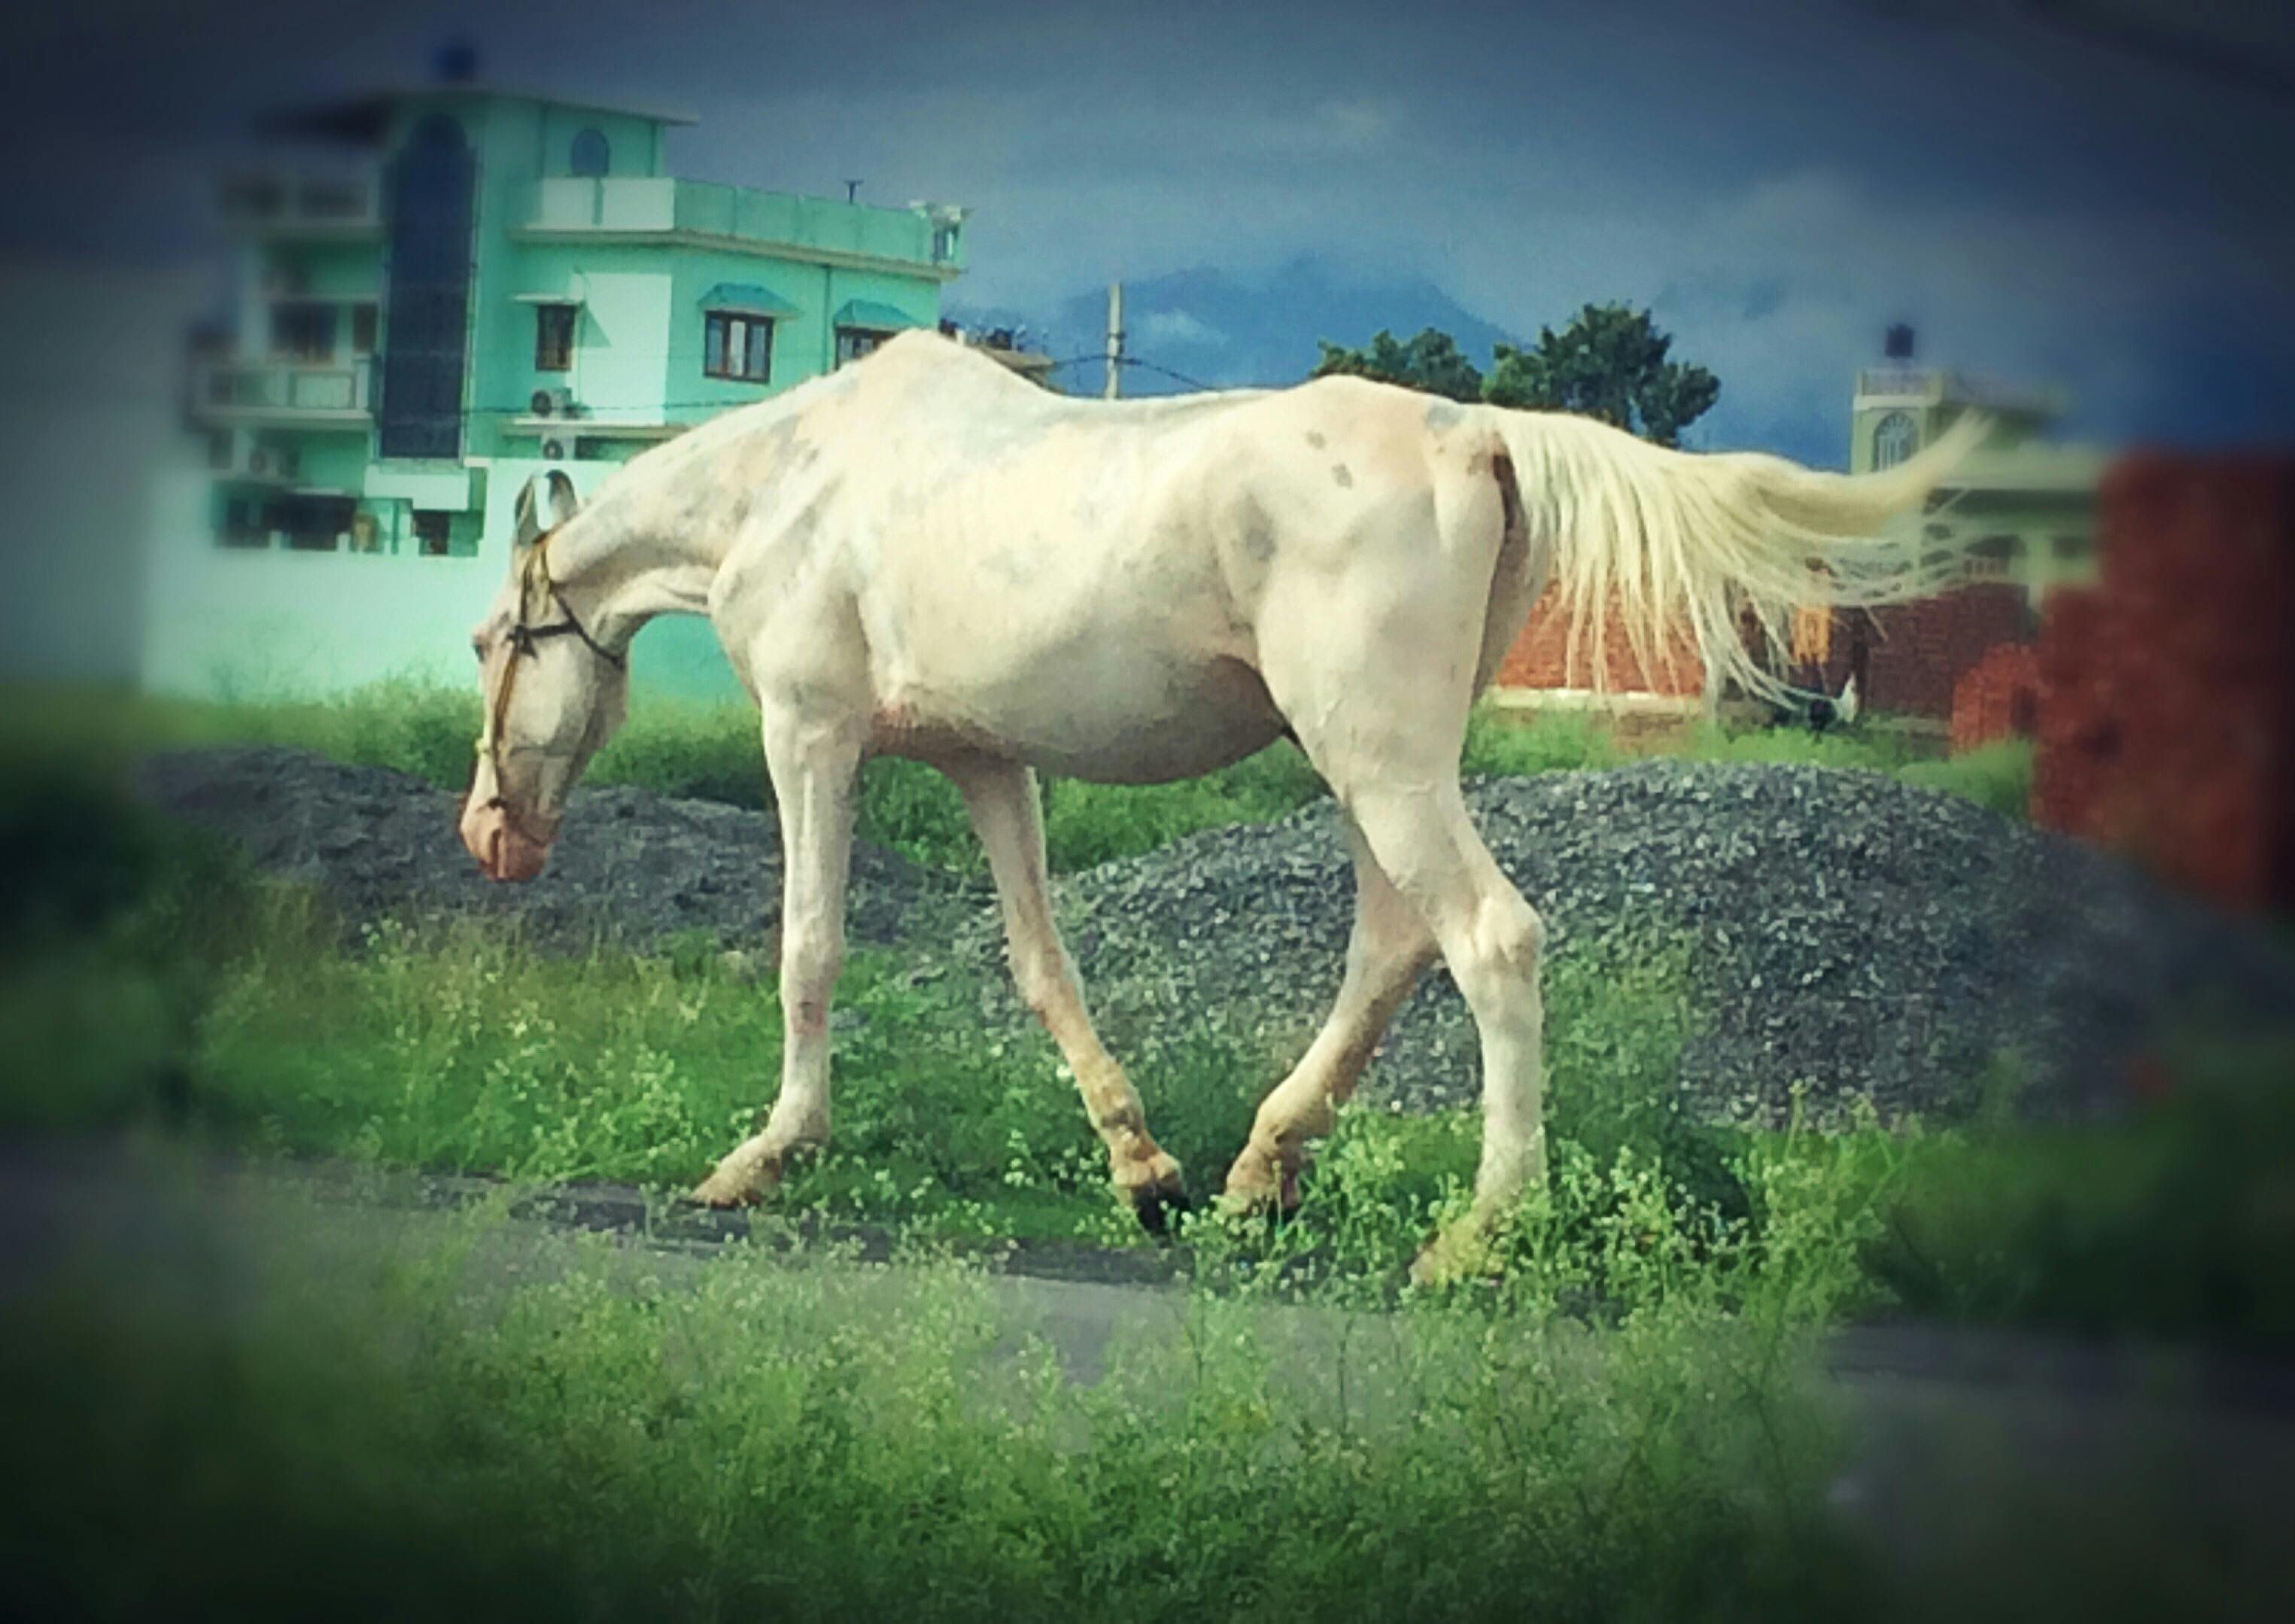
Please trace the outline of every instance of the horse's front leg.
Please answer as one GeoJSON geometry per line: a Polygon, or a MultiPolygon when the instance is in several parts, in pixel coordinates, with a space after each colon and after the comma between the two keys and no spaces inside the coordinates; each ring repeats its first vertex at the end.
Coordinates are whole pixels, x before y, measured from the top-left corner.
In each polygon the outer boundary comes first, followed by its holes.
{"type": "Polygon", "coordinates": [[[1012,972],[1023,1000],[1048,1029],[1072,1071],[1091,1122],[1109,1151],[1112,1181],[1147,1228],[1161,1232],[1169,1210],[1187,1206],[1179,1163],[1159,1147],[1148,1131],[1142,1103],[1118,1064],[1103,1047],[1093,1027],[1073,965],[1061,941],[1051,912],[1039,789],[1033,771],[1016,763],[989,758],[966,758],[941,763],[961,793],[999,891],[1012,972]]]}
{"type": "Polygon", "coordinates": [[[1269,1210],[1287,1212],[1297,1204],[1296,1180],[1305,1163],[1307,1141],[1329,1135],[1335,1124],[1335,1106],[1348,1099],[1396,1012],[1437,954],[1436,943],[1422,918],[1382,870],[1352,816],[1343,814],[1343,826],[1353,861],[1356,888],[1355,909],[1342,988],[1323,1029],[1286,1081],[1262,1103],[1249,1141],[1229,1170],[1221,1204],[1231,1214],[1269,1210]]]}
{"type": "Polygon", "coordinates": [[[780,812],[785,867],[780,971],[785,1038],[780,1089],[764,1130],[732,1150],[693,1194],[695,1200],[720,1207],[755,1203],[779,1184],[791,1153],[826,1144],[829,1130],[829,1011],[835,982],[842,963],[845,901],[861,751],[857,730],[769,714],[764,730],[765,753],[780,812]]]}

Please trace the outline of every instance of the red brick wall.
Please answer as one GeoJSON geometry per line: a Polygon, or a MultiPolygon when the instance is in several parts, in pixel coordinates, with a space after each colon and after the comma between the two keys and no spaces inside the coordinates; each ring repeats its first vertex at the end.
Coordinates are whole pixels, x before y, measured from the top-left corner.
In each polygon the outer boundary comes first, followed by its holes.
{"type": "MultiPolygon", "coordinates": [[[[1523,688],[1588,688],[1593,686],[1594,639],[1590,628],[1580,635],[1575,671],[1566,667],[1568,623],[1550,594],[1540,599],[1524,627],[1503,659],[1496,681],[1499,686],[1523,688]]],[[[1695,698],[1703,690],[1703,666],[1687,625],[1677,626],[1670,637],[1653,645],[1654,673],[1646,673],[1633,656],[1631,641],[1613,606],[1606,630],[1604,658],[1608,690],[1617,693],[1638,692],[1695,698]]]]}
{"type": "MultiPolygon", "coordinates": [[[[1993,648],[2025,636],[2028,616],[2024,591],[2006,583],[1983,583],[1960,587],[1936,598],[1873,611],[1835,611],[1825,676],[1829,691],[1838,692],[1850,672],[1859,669],[1859,705],[1869,709],[1946,719],[1952,714],[1955,684],[1993,648]]],[[[1576,671],[1565,670],[1566,621],[1549,598],[1542,598],[1501,664],[1496,681],[1500,687],[1528,688],[1590,688],[1593,656],[1591,632],[1581,635],[1576,671]]],[[[1652,651],[1659,670],[1646,673],[1633,656],[1630,640],[1613,608],[1605,652],[1608,690],[1695,698],[1703,691],[1703,667],[1686,624],[1652,651]],[[1669,645],[1673,664],[1664,664],[1669,645]]],[[[1786,666],[1788,680],[1801,681],[1801,673],[1786,666]]],[[[1748,628],[1749,645],[1758,646],[1758,632],[1748,628]]]]}
{"type": "Polygon", "coordinates": [[[2033,647],[2024,644],[2002,644],[1989,652],[1958,681],[1954,690],[1949,735],[1949,749],[1955,755],[2010,737],[2030,737],[2038,724],[2038,658],[2033,647]]]}
{"type": "Polygon", "coordinates": [[[2098,592],[2052,599],[2040,644],[2042,724],[2033,804],[2042,822],[2133,852],[2157,871],[2229,905],[2295,908],[2295,457],[2195,457],[2156,453],[2123,459],[2105,478],[2099,506],[2103,582],[2098,592]]]}
{"type": "Polygon", "coordinates": [[[1860,706],[1879,712],[1947,720],[1952,715],[1956,686],[1998,645],[2026,641],[2030,615],[2025,590],[2005,582],[1967,583],[1932,598],[1864,611],[1836,611],[1825,673],[1828,689],[1837,693],[1858,665],[1859,643],[1864,650],[1858,688],[1860,706]]]}

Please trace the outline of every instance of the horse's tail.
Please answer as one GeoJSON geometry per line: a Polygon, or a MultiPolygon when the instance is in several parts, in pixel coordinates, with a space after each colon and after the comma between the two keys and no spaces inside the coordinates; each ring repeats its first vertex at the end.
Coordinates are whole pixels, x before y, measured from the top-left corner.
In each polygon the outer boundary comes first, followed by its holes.
{"type": "Polygon", "coordinates": [[[1613,614],[1645,674],[1670,671],[1686,629],[1707,673],[1734,679],[1749,692],[1775,698],[1784,688],[1740,630],[1746,613],[1759,622],[1770,650],[1789,647],[1785,619],[1797,605],[1874,605],[1939,591],[1961,573],[1961,554],[1924,538],[1915,509],[1987,431],[1982,418],[1968,413],[1921,454],[1890,469],[1855,477],[1815,470],[1763,453],[1690,453],[1657,446],[1596,420],[1572,415],[1482,408],[1507,446],[1535,549],[1553,558],[1550,604],[1569,618],[1564,666],[1575,681],[1583,637],[1592,637],[1590,687],[1607,686],[1606,637],[1613,614]]]}

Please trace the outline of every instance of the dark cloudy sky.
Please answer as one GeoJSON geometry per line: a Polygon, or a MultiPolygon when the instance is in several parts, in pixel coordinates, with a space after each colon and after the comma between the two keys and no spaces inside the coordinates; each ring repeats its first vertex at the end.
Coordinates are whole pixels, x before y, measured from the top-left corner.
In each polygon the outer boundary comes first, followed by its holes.
{"type": "Polygon", "coordinates": [[[678,173],[827,194],[862,176],[864,200],[953,200],[974,207],[970,273],[951,294],[969,305],[1036,309],[1104,281],[1212,265],[1248,279],[1303,253],[1366,278],[1425,276],[1498,325],[1528,335],[1590,298],[1644,301],[1727,382],[1729,437],[1742,444],[1839,396],[1889,318],[1915,316],[1930,354],[1997,372],[2069,383],[2096,432],[2294,437],[2295,26],[2238,0],[1817,0],[1803,4],[1347,4],[748,5],[674,0],[511,4],[157,5],[89,0],[12,19],[0,78],[11,249],[150,257],[180,253],[197,238],[201,163],[264,103],[421,78],[439,40],[471,37],[489,80],[689,111],[703,121],[673,138],[678,173]],[[2172,33],[2183,61],[2160,60],[2145,30],[2172,33]]]}

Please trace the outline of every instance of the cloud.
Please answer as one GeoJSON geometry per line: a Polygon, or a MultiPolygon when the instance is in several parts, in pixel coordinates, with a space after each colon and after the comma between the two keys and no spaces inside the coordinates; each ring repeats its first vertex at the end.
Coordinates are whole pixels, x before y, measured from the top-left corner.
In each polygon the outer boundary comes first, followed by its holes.
{"type": "MultiPolygon", "coordinates": [[[[675,173],[838,198],[856,176],[863,202],[968,204],[968,273],[949,293],[965,305],[1045,313],[1081,290],[1207,265],[1251,279],[1303,255],[1392,279],[1427,278],[1498,324],[1528,335],[1594,298],[1651,304],[1689,354],[1724,374],[1714,436],[1832,445],[1842,438],[1844,379],[1893,318],[1918,322],[1929,353],[2006,372],[2063,377],[2102,421],[2140,422],[2232,354],[2243,324],[2259,358],[2283,355],[2290,324],[2273,287],[2294,279],[2280,178],[2290,143],[2284,113],[2074,45],[1980,7],[1944,29],[1923,8],[1744,6],[1725,18],[1687,0],[1511,16],[1429,0],[1403,29],[1367,6],[1123,4],[1061,12],[993,7],[963,17],[919,4],[730,19],[695,0],[658,0],[644,29],[568,26],[584,13],[519,0],[494,12],[480,45],[508,76],[607,99],[688,105],[704,122],[671,138],[675,173]]],[[[189,102],[224,94],[274,100],[374,77],[415,76],[436,35],[427,10],[387,0],[297,31],[293,69],[248,45],[270,34],[285,0],[255,0],[247,18],[145,32],[123,56],[84,26],[42,23],[53,65],[13,68],[24,106],[0,123],[82,162],[21,157],[25,186],[53,194],[17,234],[55,241],[106,191],[102,130],[123,102],[190,132],[189,102]]],[[[130,224],[166,213],[138,204],[112,211],[130,224]]]]}
{"type": "Polygon", "coordinates": [[[1334,152],[1358,152],[1372,150],[1395,137],[1402,123],[1401,109],[1392,100],[1370,98],[1329,99],[1317,104],[1297,126],[1301,145],[1307,150],[1334,152]]]}
{"type": "Polygon", "coordinates": [[[1230,343],[1229,336],[1184,310],[1149,313],[1138,322],[1137,333],[1143,344],[1158,345],[1176,344],[1201,347],[1220,347],[1230,343]]]}

